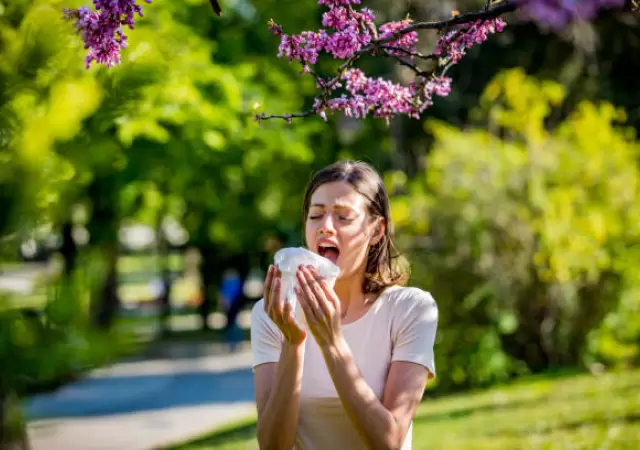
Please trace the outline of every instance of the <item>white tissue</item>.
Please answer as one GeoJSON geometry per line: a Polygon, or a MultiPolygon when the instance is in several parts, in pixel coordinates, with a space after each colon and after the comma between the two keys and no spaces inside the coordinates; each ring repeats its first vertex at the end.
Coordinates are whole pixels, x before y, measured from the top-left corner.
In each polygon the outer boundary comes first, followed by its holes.
{"type": "Polygon", "coordinates": [[[339,273],[339,268],[330,260],[308,250],[300,247],[294,248],[282,248],[274,255],[274,263],[282,274],[281,279],[281,297],[283,297],[285,302],[289,303],[294,311],[297,304],[297,297],[294,290],[298,285],[296,273],[300,265],[310,265],[314,267],[320,276],[327,280],[332,287],[339,273]]]}

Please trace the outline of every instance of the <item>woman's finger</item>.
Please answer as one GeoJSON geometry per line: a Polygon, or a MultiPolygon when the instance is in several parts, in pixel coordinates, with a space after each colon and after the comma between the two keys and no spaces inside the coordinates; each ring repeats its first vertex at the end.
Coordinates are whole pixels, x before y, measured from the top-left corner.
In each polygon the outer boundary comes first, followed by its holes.
{"type": "Polygon", "coordinates": [[[281,278],[278,276],[276,276],[274,282],[274,288],[272,294],[272,302],[274,305],[274,316],[276,316],[280,324],[284,323],[283,316],[284,313],[283,308],[283,301],[281,297],[281,278]]]}
{"type": "Polygon", "coordinates": [[[270,300],[271,296],[270,293],[272,286],[273,277],[274,271],[274,266],[270,264],[267,274],[264,287],[264,310],[268,315],[270,311],[270,300]]]}
{"type": "Polygon", "coordinates": [[[294,288],[298,301],[299,306],[302,310],[307,322],[311,323],[315,321],[313,312],[311,311],[305,296],[299,287],[294,287],[294,288]]]}
{"type": "Polygon", "coordinates": [[[307,298],[307,302],[313,311],[317,311],[318,307],[318,303],[313,292],[313,291],[309,285],[309,278],[307,270],[303,267],[300,267],[297,274],[298,278],[298,284],[303,293],[307,298]]]}
{"type": "Polygon", "coordinates": [[[270,302],[270,316],[279,326],[282,322],[282,308],[280,296],[280,287],[281,279],[276,274],[273,279],[272,286],[270,294],[271,299],[270,302]]]}
{"type": "Polygon", "coordinates": [[[327,316],[331,316],[333,312],[330,307],[334,305],[330,298],[332,296],[325,281],[315,270],[307,269],[307,272],[309,280],[309,285],[317,301],[319,309],[327,316]]]}

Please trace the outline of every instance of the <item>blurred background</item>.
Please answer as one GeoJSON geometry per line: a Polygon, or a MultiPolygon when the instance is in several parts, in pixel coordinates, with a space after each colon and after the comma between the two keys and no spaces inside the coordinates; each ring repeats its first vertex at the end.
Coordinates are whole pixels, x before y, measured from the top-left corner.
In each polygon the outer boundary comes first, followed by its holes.
{"type": "MultiPolygon", "coordinates": [[[[640,436],[640,252],[640,57],[638,16],[603,12],[595,22],[575,24],[558,34],[511,16],[504,32],[488,39],[448,72],[455,79],[451,95],[438,100],[422,119],[352,120],[336,115],[325,124],[318,116],[293,122],[252,120],[257,112],[280,114],[305,110],[314,102],[313,78],[300,75],[300,67],[276,57],[279,41],[268,32],[267,21],[273,17],[289,33],[318,28],[323,10],[314,0],[222,0],[223,16],[217,19],[206,0],[154,0],[129,36],[120,67],[84,69],[83,41],[62,18],[62,9],[88,3],[74,0],[0,0],[0,449],[46,449],[257,448],[248,340],[250,307],[261,297],[265,271],[279,247],[301,245],[301,197],[313,171],[342,158],[370,161],[383,174],[390,193],[397,244],[412,262],[411,284],[431,291],[441,309],[436,351],[438,378],[427,389],[414,426],[414,448],[638,448],[640,436]]],[[[482,5],[479,1],[367,0],[381,22],[410,16],[417,20],[441,18],[482,5]]],[[[412,74],[384,59],[364,58],[365,72],[406,82],[412,74]]],[[[430,54],[438,36],[424,33],[418,50],[430,54]]],[[[337,62],[320,61],[318,70],[329,74],[337,62]]]]}

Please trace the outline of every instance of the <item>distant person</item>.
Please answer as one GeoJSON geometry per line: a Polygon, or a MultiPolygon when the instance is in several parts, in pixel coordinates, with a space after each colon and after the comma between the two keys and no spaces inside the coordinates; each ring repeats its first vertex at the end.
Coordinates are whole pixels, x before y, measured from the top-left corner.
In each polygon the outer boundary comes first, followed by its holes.
{"type": "Polygon", "coordinates": [[[436,334],[438,315],[437,305],[429,293],[414,287],[405,287],[409,271],[399,264],[392,241],[388,194],[380,177],[369,165],[359,162],[338,162],[314,174],[305,194],[303,207],[306,248],[334,261],[341,271],[333,289],[324,284],[313,270],[301,268],[297,274],[300,287],[295,314],[280,301],[280,276],[272,265],[266,277],[264,298],[255,304],[251,313],[251,338],[258,416],[257,437],[261,448],[320,450],[386,448],[407,450],[412,448],[412,423],[427,382],[435,376],[433,347],[436,334]]]}
{"type": "Polygon", "coordinates": [[[236,323],[238,312],[245,302],[243,292],[243,281],[238,270],[234,268],[229,268],[223,274],[223,278],[221,283],[220,294],[221,305],[224,310],[226,318],[226,323],[223,332],[228,343],[234,347],[236,343],[242,339],[242,332],[238,328],[236,323]]]}
{"type": "Polygon", "coordinates": [[[237,269],[231,268],[224,271],[220,289],[220,296],[221,304],[225,312],[228,312],[239,299],[242,295],[243,282],[237,269]]]}

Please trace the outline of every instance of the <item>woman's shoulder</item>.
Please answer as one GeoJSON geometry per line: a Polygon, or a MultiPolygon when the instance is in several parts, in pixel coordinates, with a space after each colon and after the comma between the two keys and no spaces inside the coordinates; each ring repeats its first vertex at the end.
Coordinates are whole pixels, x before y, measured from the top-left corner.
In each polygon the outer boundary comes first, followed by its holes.
{"type": "Polygon", "coordinates": [[[432,295],[429,291],[413,286],[391,286],[385,292],[392,307],[398,307],[405,311],[416,307],[419,308],[437,308],[436,302],[432,295]]]}
{"type": "Polygon", "coordinates": [[[270,320],[264,308],[264,297],[254,304],[251,309],[250,318],[251,326],[258,324],[268,324],[268,319],[270,320]]]}
{"type": "Polygon", "coordinates": [[[264,298],[255,303],[251,309],[250,316],[250,328],[252,331],[252,341],[255,336],[266,336],[273,339],[281,339],[282,337],[281,333],[276,324],[272,321],[267,313],[264,309],[264,298]]]}
{"type": "Polygon", "coordinates": [[[439,313],[437,305],[435,300],[429,291],[417,287],[407,286],[402,286],[389,291],[387,300],[388,314],[390,321],[392,333],[396,340],[402,336],[427,335],[433,331],[437,325],[439,313]]]}

